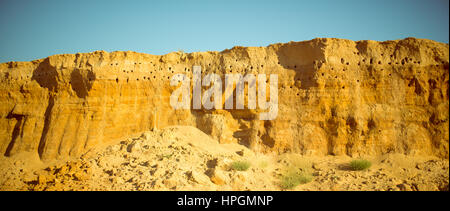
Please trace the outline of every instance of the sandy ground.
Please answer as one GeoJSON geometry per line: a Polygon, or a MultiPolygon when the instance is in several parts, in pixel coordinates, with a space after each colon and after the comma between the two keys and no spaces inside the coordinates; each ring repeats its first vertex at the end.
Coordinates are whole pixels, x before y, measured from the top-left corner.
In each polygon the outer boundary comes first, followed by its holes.
{"type": "Polygon", "coordinates": [[[35,154],[23,154],[12,158],[4,157],[0,158],[0,190],[286,190],[281,187],[282,177],[292,169],[310,175],[312,180],[288,190],[357,190],[406,191],[449,190],[449,161],[431,157],[415,157],[393,154],[376,157],[363,157],[373,163],[369,169],[361,171],[350,170],[349,163],[356,158],[340,156],[313,157],[287,153],[280,155],[255,153],[238,144],[220,144],[196,128],[184,126],[177,126],[144,133],[139,138],[131,138],[88,154],[81,158],[59,163],[42,163],[35,154]],[[239,171],[231,168],[231,164],[236,161],[246,161],[251,164],[249,170],[239,171]]]}

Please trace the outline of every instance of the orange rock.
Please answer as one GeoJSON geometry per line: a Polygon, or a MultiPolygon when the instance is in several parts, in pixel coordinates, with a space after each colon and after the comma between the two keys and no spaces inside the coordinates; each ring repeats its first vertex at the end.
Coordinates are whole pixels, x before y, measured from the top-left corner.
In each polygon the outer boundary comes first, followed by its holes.
{"type": "Polygon", "coordinates": [[[320,38],[308,41],[276,44],[265,47],[237,47],[219,52],[182,53],[176,52],[161,56],[132,52],[99,52],[57,55],[29,62],[11,62],[0,64],[0,149],[0,153],[9,156],[27,151],[37,153],[43,160],[77,157],[97,146],[107,144],[146,131],[171,125],[189,125],[197,127],[222,143],[242,143],[259,152],[282,152],[291,151],[308,155],[378,155],[392,152],[407,154],[433,155],[445,158],[449,157],[449,45],[429,40],[411,38],[383,42],[320,38]],[[172,92],[176,87],[170,86],[169,80],[174,74],[181,73],[192,77],[192,65],[201,65],[205,74],[214,72],[223,78],[226,73],[278,74],[279,110],[276,120],[262,121],[256,117],[260,110],[175,110],[170,106],[169,99],[172,92]]]}

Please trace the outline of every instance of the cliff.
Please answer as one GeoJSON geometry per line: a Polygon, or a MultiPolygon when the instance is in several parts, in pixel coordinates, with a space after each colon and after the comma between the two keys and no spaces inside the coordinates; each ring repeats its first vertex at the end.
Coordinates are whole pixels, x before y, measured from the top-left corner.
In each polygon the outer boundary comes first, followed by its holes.
{"type": "Polygon", "coordinates": [[[99,52],[57,55],[29,62],[11,62],[0,64],[0,152],[5,156],[13,156],[25,152],[35,153],[45,160],[79,156],[98,146],[113,144],[117,141],[148,130],[174,125],[186,125],[195,126],[221,143],[239,143],[259,152],[291,152],[309,155],[348,155],[353,156],[395,153],[436,156],[449,159],[449,45],[428,40],[411,38],[382,42],[319,38],[309,41],[270,45],[266,47],[237,47],[219,52],[184,53],[176,52],[161,56],[132,52],[99,52]],[[168,100],[175,87],[169,85],[172,74],[182,73],[191,76],[193,65],[201,65],[204,74],[215,72],[223,78],[226,73],[278,74],[279,111],[276,120],[266,121],[257,119],[259,110],[173,110],[168,100]]]}

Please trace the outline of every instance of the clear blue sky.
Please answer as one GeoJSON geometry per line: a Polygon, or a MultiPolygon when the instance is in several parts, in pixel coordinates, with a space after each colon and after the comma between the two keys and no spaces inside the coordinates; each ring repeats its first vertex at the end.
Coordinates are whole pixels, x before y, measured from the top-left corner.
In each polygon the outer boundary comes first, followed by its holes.
{"type": "Polygon", "coordinates": [[[113,0],[0,0],[0,62],[15,61],[27,61],[46,57],[55,54],[85,52],[99,50],[114,51],[119,50],[124,51],[128,50],[159,55],[179,50],[188,52],[214,50],[219,51],[238,45],[243,46],[266,46],[271,43],[308,40],[318,37],[334,37],[355,40],[389,40],[410,37],[425,38],[447,43],[449,39],[449,0],[312,0],[308,1],[294,0],[219,0],[204,1],[198,0],[125,1],[113,0]]]}

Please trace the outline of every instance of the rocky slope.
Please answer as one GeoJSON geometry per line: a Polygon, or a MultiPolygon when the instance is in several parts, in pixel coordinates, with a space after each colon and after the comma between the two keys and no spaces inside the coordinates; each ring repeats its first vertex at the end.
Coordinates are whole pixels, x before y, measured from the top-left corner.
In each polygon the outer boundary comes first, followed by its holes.
{"type": "Polygon", "coordinates": [[[427,191],[448,190],[449,178],[449,161],[427,156],[409,156],[398,154],[364,157],[374,164],[366,171],[352,171],[348,166],[352,158],[345,156],[302,156],[297,153],[267,154],[254,153],[244,146],[235,143],[221,144],[196,128],[188,126],[175,126],[159,130],[145,132],[141,136],[127,139],[90,155],[53,165],[41,162],[39,158],[35,157],[34,164],[30,166],[30,156],[20,159],[0,158],[0,165],[5,171],[0,171],[0,190],[239,190],[354,190],[427,191]],[[287,189],[282,185],[285,177],[292,169],[309,176],[310,182],[287,189]],[[233,162],[249,162],[251,167],[243,172],[232,167],[233,162]]]}
{"type": "Polygon", "coordinates": [[[54,56],[29,62],[11,62],[0,64],[0,152],[5,156],[18,156],[23,152],[47,161],[80,156],[98,146],[110,145],[148,130],[174,125],[188,125],[196,127],[221,143],[237,143],[248,147],[257,152],[294,153],[306,155],[345,155],[356,156],[395,153],[411,155],[430,155],[449,159],[449,45],[422,39],[409,38],[402,40],[379,42],[320,38],[309,41],[275,44],[265,47],[237,47],[219,52],[184,53],[176,52],[161,56],[130,52],[106,52],[102,51],[54,56]],[[174,110],[169,104],[169,97],[174,88],[170,86],[169,79],[173,74],[182,73],[192,76],[192,65],[201,65],[205,74],[213,72],[222,76],[226,73],[257,73],[278,74],[279,111],[276,120],[262,121],[257,118],[258,110],[174,110]]]}

